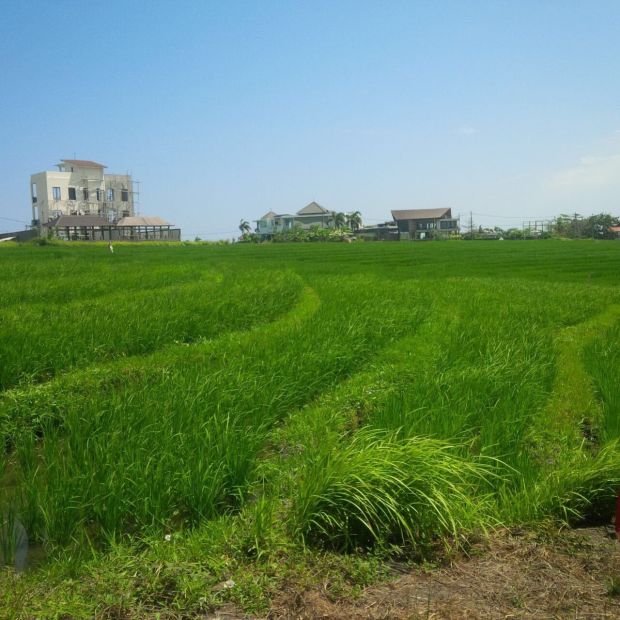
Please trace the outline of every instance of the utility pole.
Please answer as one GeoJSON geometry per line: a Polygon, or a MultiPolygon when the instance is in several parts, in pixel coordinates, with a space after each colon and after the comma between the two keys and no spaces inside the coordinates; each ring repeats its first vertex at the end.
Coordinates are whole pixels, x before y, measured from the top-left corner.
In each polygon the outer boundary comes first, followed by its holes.
{"type": "Polygon", "coordinates": [[[580,218],[581,220],[581,216],[577,213],[573,213],[573,237],[577,239],[577,223],[580,218]]]}
{"type": "Polygon", "coordinates": [[[473,218],[473,212],[470,211],[470,222],[469,226],[470,234],[470,238],[472,241],[474,237],[473,218]]]}

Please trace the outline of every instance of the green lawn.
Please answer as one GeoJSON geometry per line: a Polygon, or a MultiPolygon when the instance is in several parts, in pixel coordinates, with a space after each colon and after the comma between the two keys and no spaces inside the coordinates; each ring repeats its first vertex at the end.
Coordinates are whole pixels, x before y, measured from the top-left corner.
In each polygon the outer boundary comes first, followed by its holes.
{"type": "Polygon", "coordinates": [[[112,256],[104,245],[0,246],[0,430],[5,444],[0,460],[0,548],[10,555],[6,524],[17,516],[28,530],[38,560],[18,580],[8,568],[0,570],[0,590],[8,593],[0,610],[7,617],[91,617],[96,613],[140,618],[164,609],[190,614],[204,612],[229,599],[248,611],[267,608],[271,593],[287,579],[329,573],[344,592],[379,577],[386,557],[423,558],[501,525],[529,527],[609,519],[620,480],[620,242],[544,241],[233,245],[117,245],[112,256]],[[231,577],[235,588],[212,588],[231,577]]]}

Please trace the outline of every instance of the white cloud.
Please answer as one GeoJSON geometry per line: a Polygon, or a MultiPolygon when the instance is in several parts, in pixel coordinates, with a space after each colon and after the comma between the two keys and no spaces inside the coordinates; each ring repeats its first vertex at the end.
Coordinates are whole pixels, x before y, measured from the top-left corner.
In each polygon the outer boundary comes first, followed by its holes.
{"type": "Polygon", "coordinates": [[[470,125],[462,125],[462,126],[458,128],[457,132],[459,135],[466,136],[471,136],[477,133],[477,129],[474,127],[470,125]]]}
{"type": "Polygon", "coordinates": [[[582,158],[577,166],[556,172],[549,180],[550,189],[561,191],[603,190],[620,186],[620,153],[606,156],[590,156],[582,158]]]}

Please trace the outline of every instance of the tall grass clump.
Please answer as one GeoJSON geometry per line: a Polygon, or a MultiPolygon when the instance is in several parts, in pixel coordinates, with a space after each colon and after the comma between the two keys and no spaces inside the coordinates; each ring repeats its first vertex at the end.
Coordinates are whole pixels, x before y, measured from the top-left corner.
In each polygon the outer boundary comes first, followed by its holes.
{"type": "Polygon", "coordinates": [[[384,543],[427,545],[437,536],[457,536],[460,532],[486,526],[485,497],[479,492],[486,484],[490,469],[481,462],[460,457],[453,446],[439,441],[421,437],[398,440],[394,435],[362,429],[356,433],[349,444],[308,457],[300,472],[293,507],[293,518],[297,530],[307,543],[317,543],[344,550],[384,543]]]}

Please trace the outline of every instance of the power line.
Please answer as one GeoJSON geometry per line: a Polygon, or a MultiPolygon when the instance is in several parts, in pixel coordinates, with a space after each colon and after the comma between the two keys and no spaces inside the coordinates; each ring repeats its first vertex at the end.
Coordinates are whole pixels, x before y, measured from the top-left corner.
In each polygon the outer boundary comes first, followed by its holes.
{"type": "Polygon", "coordinates": [[[18,220],[11,218],[1,217],[0,215],[0,219],[4,220],[18,223],[26,225],[28,225],[26,221],[25,223],[23,220],[18,220]]]}
{"type": "Polygon", "coordinates": [[[532,220],[553,219],[554,216],[511,216],[491,214],[486,214],[473,212],[473,214],[480,217],[501,218],[503,219],[532,220]]]}

